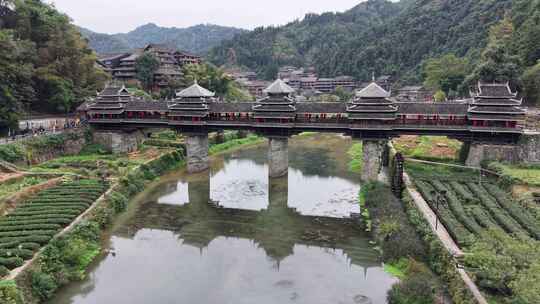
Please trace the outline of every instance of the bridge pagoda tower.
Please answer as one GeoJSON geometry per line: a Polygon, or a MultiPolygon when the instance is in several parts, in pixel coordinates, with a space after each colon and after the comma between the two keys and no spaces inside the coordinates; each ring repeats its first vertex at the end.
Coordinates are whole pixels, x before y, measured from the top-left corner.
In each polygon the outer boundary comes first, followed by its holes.
{"type": "Polygon", "coordinates": [[[204,121],[209,117],[209,103],[213,101],[214,93],[202,87],[196,81],[193,85],[177,93],[175,100],[169,103],[168,107],[169,111],[169,120],[171,125],[175,125],[182,130],[189,130],[185,133],[186,137],[187,167],[189,173],[196,173],[204,171],[209,168],[209,160],[208,151],[209,147],[208,140],[208,131],[204,126],[204,121]]]}
{"type": "Polygon", "coordinates": [[[373,82],[363,89],[357,92],[355,97],[347,106],[348,117],[352,124],[363,130],[390,130],[397,117],[398,108],[390,98],[390,93],[385,90],[376,83],[373,82]]]}
{"type": "Polygon", "coordinates": [[[186,122],[193,123],[205,120],[209,115],[209,103],[213,101],[214,93],[202,87],[196,81],[193,85],[177,93],[175,99],[168,104],[169,114],[169,119],[172,123],[181,125],[186,122]]]}
{"type": "Polygon", "coordinates": [[[258,100],[253,107],[254,119],[263,126],[268,126],[268,128],[264,128],[264,133],[268,134],[269,142],[268,160],[269,164],[269,174],[270,178],[278,178],[287,175],[288,171],[288,142],[289,132],[288,127],[293,125],[296,114],[296,102],[290,95],[296,91],[279,78],[267,88],[263,91],[268,95],[265,98],[258,100]],[[277,125],[277,128],[272,127],[273,124],[277,125]]]}
{"type": "Polygon", "coordinates": [[[356,96],[347,106],[347,112],[353,130],[353,134],[361,134],[363,145],[363,163],[361,177],[362,181],[376,181],[384,164],[389,164],[383,157],[389,157],[385,152],[388,147],[388,140],[386,132],[392,130],[392,125],[395,121],[397,117],[398,108],[390,98],[390,93],[385,90],[376,83],[374,81],[365,88],[357,92],[356,96]]]}
{"type": "Polygon", "coordinates": [[[467,166],[480,167],[483,160],[494,158],[494,151],[501,150],[507,151],[496,156],[497,159],[502,158],[512,162],[513,148],[515,147],[507,146],[508,147],[491,145],[482,142],[483,135],[495,132],[516,135],[507,137],[511,139],[520,136],[522,132],[522,126],[525,122],[526,118],[526,110],[520,107],[522,104],[522,100],[517,98],[517,92],[512,92],[507,82],[503,84],[499,83],[488,84],[479,82],[477,86],[476,92],[471,92],[471,101],[468,108],[467,115],[470,130],[473,134],[476,140],[470,144],[470,149],[466,162],[467,166]]]}
{"type": "Polygon", "coordinates": [[[515,131],[520,129],[520,125],[524,123],[526,118],[526,111],[520,107],[523,101],[517,99],[517,92],[512,92],[508,84],[487,84],[478,82],[478,91],[472,94],[472,100],[468,109],[468,119],[471,123],[472,130],[476,132],[482,132],[505,129],[509,131],[515,131]]]}
{"type": "Polygon", "coordinates": [[[134,96],[123,86],[108,84],[97,96],[94,101],[87,105],[85,110],[87,119],[97,129],[93,133],[93,141],[104,146],[109,151],[113,153],[127,153],[136,151],[144,136],[142,133],[132,130],[117,128],[126,117],[126,108],[128,103],[142,100],[134,96]]]}
{"type": "Polygon", "coordinates": [[[103,91],[99,92],[94,102],[88,105],[86,112],[89,120],[96,120],[105,119],[110,120],[119,119],[119,120],[123,119],[125,108],[127,103],[136,99],[134,96],[129,93],[125,86],[121,86],[107,85],[103,91]]]}

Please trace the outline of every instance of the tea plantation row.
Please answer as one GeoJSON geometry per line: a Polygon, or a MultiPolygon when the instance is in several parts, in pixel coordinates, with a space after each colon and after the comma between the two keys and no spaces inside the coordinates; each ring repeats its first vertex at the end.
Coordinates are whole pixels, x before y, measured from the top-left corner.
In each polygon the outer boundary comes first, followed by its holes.
{"type": "Polygon", "coordinates": [[[487,229],[499,229],[509,234],[524,237],[530,237],[540,240],[540,223],[504,191],[494,184],[486,183],[480,185],[476,183],[438,180],[415,180],[417,188],[433,210],[437,213],[439,218],[456,242],[462,247],[470,245],[475,237],[487,229]],[[444,193],[444,203],[439,202],[438,208],[435,193],[444,193]]]}
{"type": "Polygon", "coordinates": [[[108,186],[97,180],[81,180],[64,182],[52,188],[40,192],[20,205],[6,216],[0,217],[0,277],[6,275],[9,270],[22,266],[25,260],[31,259],[35,252],[50,241],[53,237],[82,213],[98,198],[106,191],[108,186]]]}

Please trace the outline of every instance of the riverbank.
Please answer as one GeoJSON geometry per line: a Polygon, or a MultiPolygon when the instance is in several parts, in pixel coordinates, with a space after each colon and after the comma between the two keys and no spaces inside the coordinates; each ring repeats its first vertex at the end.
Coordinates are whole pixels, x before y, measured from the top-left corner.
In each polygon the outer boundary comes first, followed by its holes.
{"type": "MultiPolygon", "coordinates": [[[[467,289],[455,266],[454,258],[431,231],[421,212],[408,195],[401,201],[394,196],[390,188],[380,183],[371,183],[363,186],[359,198],[359,203],[362,209],[362,214],[369,230],[381,251],[386,271],[400,278],[401,282],[395,285],[388,294],[388,300],[389,304],[408,303],[437,303],[444,298],[451,298],[456,303],[475,303],[473,296],[467,289]]],[[[442,141],[440,138],[414,138],[415,145],[406,146],[411,142],[412,137],[401,141],[401,150],[418,157],[432,159],[441,159],[445,161],[454,161],[450,154],[457,156],[458,150],[456,146],[446,155],[439,155],[432,150],[426,149],[426,142],[442,141]]],[[[435,179],[456,170],[445,168],[426,168],[422,165],[406,163],[406,170],[410,170],[418,177],[435,179]]],[[[359,158],[362,153],[351,153],[355,165],[354,158],[359,158]]],[[[463,173],[462,175],[470,179],[470,173],[463,173]]]]}
{"type": "Polygon", "coordinates": [[[380,183],[371,183],[363,186],[360,196],[360,204],[369,212],[364,216],[369,217],[372,235],[381,252],[386,271],[400,278],[400,282],[394,285],[388,293],[387,299],[390,304],[407,303],[436,303],[438,299],[445,298],[448,291],[443,281],[444,277],[439,277],[431,266],[430,262],[434,257],[428,247],[432,244],[420,238],[403,205],[393,194],[390,188],[380,183]]]}
{"type": "Polygon", "coordinates": [[[412,178],[408,183],[408,192],[404,199],[410,215],[422,209],[424,216],[418,217],[415,225],[422,238],[433,241],[436,232],[443,243],[429,250],[435,252],[437,259],[445,267],[439,267],[439,271],[448,283],[450,292],[456,303],[462,303],[464,295],[471,299],[472,293],[479,303],[535,303],[540,301],[540,285],[534,277],[538,258],[540,230],[540,219],[536,201],[536,189],[537,168],[533,166],[520,166],[497,163],[484,164],[490,170],[499,174],[480,175],[478,171],[465,168],[456,168],[440,164],[429,164],[406,161],[405,168],[412,178]],[[524,261],[520,256],[529,256],[524,261]],[[472,292],[464,293],[467,288],[472,292]]]}
{"type": "MultiPolygon", "coordinates": [[[[83,173],[87,176],[101,177],[108,176],[112,183],[108,191],[91,205],[81,216],[74,221],[51,241],[27,264],[8,280],[4,280],[0,286],[0,299],[9,303],[40,303],[50,298],[58,288],[74,280],[80,280],[84,278],[86,268],[100,252],[100,239],[102,233],[126,207],[130,198],[142,190],[146,185],[166,172],[184,165],[183,150],[178,151],[170,148],[144,148],[147,150],[118,158],[101,154],[87,155],[54,159],[37,167],[36,170],[52,170],[83,173]],[[141,155],[153,157],[146,161],[139,161],[141,155]]],[[[244,145],[253,144],[263,139],[251,136],[244,139],[236,139],[224,143],[213,145],[214,149],[213,154],[244,145]]]]}
{"type": "Polygon", "coordinates": [[[267,162],[267,144],[218,154],[211,158],[209,171],[198,174],[190,174],[183,170],[168,174],[147,187],[130,205],[129,210],[115,222],[103,244],[106,253],[100,256],[91,266],[86,280],[72,284],[58,292],[52,301],[56,304],[116,303],[120,304],[167,303],[236,303],[245,302],[274,303],[293,303],[297,302],[316,303],[363,302],[384,303],[387,291],[397,279],[384,272],[379,257],[357,217],[360,208],[355,204],[360,186],[358,175],[348,172],[346,152],[354,143],[350,138],[328,135],[318,135],[312,138],[298,137],[291,139],[289,146],[290,161],[288,177],[269,180],[267,162]],[[229,280],[240,276],[244,280],[229,280]],[[210,288],[224,285],[228,288],[210,288]]]}

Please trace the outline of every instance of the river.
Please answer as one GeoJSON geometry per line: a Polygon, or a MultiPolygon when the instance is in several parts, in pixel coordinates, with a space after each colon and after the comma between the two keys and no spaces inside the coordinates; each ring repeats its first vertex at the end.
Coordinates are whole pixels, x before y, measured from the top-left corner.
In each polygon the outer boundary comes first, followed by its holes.
{"type": "Polygon", "coordinates": [[[105,251],[92,266],[86,280],[65,286],[50,303],[61,304],[141,304],[145,303],[168,304],[178,303],[227,304],[304,303],[309,304],[352,303],[369,304],[386,303],[386,293],[396,279],[384,272],[378,255],[359,221],[358,193],[360,189],[359,176],[348,170],[349,157],[347,152],[353,143],[350,139],[333,135],[295,136],[289,143],[289,176],[269,181],[266,160],[267,146],[263,145],[241,149],[212,158],[210,172],[192,175],[182,171],[165,176],[150,186],[131,202],[129,210],[117,221],[104,242],[105,251]]]}

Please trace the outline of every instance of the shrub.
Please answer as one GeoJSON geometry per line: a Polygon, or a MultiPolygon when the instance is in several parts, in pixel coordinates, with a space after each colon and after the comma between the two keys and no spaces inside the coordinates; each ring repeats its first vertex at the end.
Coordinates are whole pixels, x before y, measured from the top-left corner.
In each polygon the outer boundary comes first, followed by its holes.
{"type": "Polygon", "coordinates": [[[31,250],[34,251],[38,250],[41,247],[40,244],[34,243],[20,243],[22,244],[18,245],[18,248],[31,250]]]}
{"type": "Polygon", "coordinates": [[[471,202],[475,201],[475,199],[471,192],[465,186],[458,182],[454,181],[453,180],[450,184],[452,188],[457,194],[462,199],[467,203],[471,203],[471,202]]]}
{"type": "Polygon", "coordinates": [[[184,143],[158,139],[148,139],[144,141],[144,145],[157,147],[170,148],[174,148],[182,150],[186,149],[184,143]]]}
{"type": "MultiPolygon", "coordinates": [[[[480,239],[471,248],[470,253],[465,256],[465,263],[475,274],[480,286],[487,288],[500,294],[512,295],[518,298],[540,298],[540,290],[537,285],[531,289],[528,288],[530,282],[538,282],[537,278],[540,258],[540,242],[530,239],[523,239],[515,238],[499,230],[491,230],[484,233],[480,239]]],[[[536,303],[534,302],[521,302],[524,303],[536,303]]]]}
{"type": "Polygon", "coordinates": [[[478,234],[482,232],[482,228],[477,224],[475,220],[470,218],[466,213],[460,200],[452,190],[452,188],[449,188],[443,185],[441,181],[433,181],[432,185],[436,186],[435,188],[440,191],[445,189],[446,193],[445,197],[448,203],[448,206],[457,220],[462,223],[465,227],[467,229],[475,234],[478,234]]]}
{"type": "Polygon", "coordinates": [[[9,280],[3,280],[5,281],[0,281],[0,303],[5,304],[23,304],[23,300],[20,294],[14,281],[9,280]]]}
{"type": "Polygon", "coordinates": [[[117,192],[113,192],[110,198],[110,202],[113,208],[116,213],[120,213],[124,211],[127,207],[128,199],[122,194],[117,192]]]}
{"type": "MultiPolygon", "coordinates": [[[[10,271],[4,266],[0,266],[0,278],[2,278],[8,275],[10,271]]],[[[0,298],[1,300],[1,296],[0,298]]]]}
{"type": "Polygon", "coordinates": [[[489,195],[482,187],[477,184],[473,183],[467,183],[467,185],[472,192],[477,196],[482,204],[490,213],[497,222],[502,227],[508,232],[514,234],[521,234],[525,232],[507,215],[489,195]]]}
{"type": "Polygon", "coordinates": [[[0,238],[0,243],[5,243],[18,242],[22,243],[25,242],[29,242],[42,244],[42,245],[47,243],[51,238],[51,236],[49,235],[30,235],[32,236],[12,237],[8,237],[0,238]]]}
{"type": "Polygon", "coordinates": [[[448,284],[448,289],[452,297],[453,303],[470,304],[477,303],[472,294],[466,287],[455,267],[455,261],[432,230],[429,224],[417,208],[410,196],[406,195],[404,199],[405,204],[409,221],[414,227],[426,245],[426,250],[427,260],[431,269],[437,274],[441,276],[448,284]]]}
{"type": "Polygon", "coordinates": [[[478,206],[473,206],[470,208],[470,212],[478,223],[483,227],[489,229],[500,229],[500,227],[492,221],[490,216],[484,211],[482,207],[478,206]]]}
{"type": "Polygon", "coordinates": [[[435,300],[435,295],[437,287],[436,283],[437,279],[433,273],[425,266],[413,260],[411,260],[404,279],[400,282],[393,285],[387,296],[387,300],[389,304],[432,304],[435,300]]]}
{"type": "Polygon", "coordinates": [[[33,294],[39,298],[39,299],[44,300],[50,299],[58,287],[53,277],[47,274],[40,271],[35,271],[30,274],[31,278],[31,286],[33,294]]]}
{"type": "Polygon", "coordinates": [[[24,151],[21,145],[17,144],[8,144],[6,145],[0,145],[0,160],[3,160],[9,162],[15,162],[20,161],[24,159],[24,151]]]}
{"type": "Polygon", "coordinates": [[[535,238],[540,241],[540,226],[532,216],[528,214],[528,212],[517,203],[509,199],[507,194],[498,187],[492,184],[484,184],[483,186],[510,215],[535,238]]]}
{"type": "Polygon", "coordinates": [[[392,193],[391,189],[379,183],[371,183],[363,186],[363,196],[365,200],[365,205],[369,210],[372,219],[373,233],[377,242],[381,246],[383,254],[383,260],[386,262],[397,261],[403,257],[412,257],[418,259],[423,259],[424,255],[424,249],[414,230],[408,222],[406,215],[400,202],[392,193]]]}
{"type": "Polygon", "coordinates": [[[105,206],[100,206],[93,210],[92,217],[93,221],[95,221],[101,228],[105,228],[110,224],[112,223],[114,215],[114,210],[105,206]]]}
{"type": "Polygon", "coordinates": [[[42,272],[52,276],[58,286],[60,286],[70,281],[75,280],[82,279],[84,274],[84,270],[99,252],[99,225],[95,222],[83,222],[78,225],[69,233],[52,241],[45,247],[40,256],[39,261],[40,268],[42,272]]]}
{"type": "Polygon", "coordinates": [[[456,218],[449,209],[448,207],[443,204],[439,204],[438,209],[436,204],[436,200],[432,193],[436,185],[438,191],[446,190],[446,187],[439,182],[431,184],[421,181],[416,181],[417,188],[431,208],[437,215],[452,237],[458,244],[462,246],[467,245],[471,242],[472,236],[469,232],[456,218]]]}
{"type": "Polygon", "coordinates": [[[24,262],[22,258],[16,257],[12,257],[8,258],[0,258],[0,265],[4,266],[9,269],[13,269],[22,266],[24,262]]]}
{"type": "Polygon", "coordinates": [[[164,140],[175,140],[177,139],[177,135],[176,131],[172,130],[166,130],[156,133],[152,134],[152,136],[150,137],[164,140]]]}
{"type": "Polygon", "coordinates": [[[0,249],[0,257],[7,257],[5,258],[14,257],[19,257],[25,260],[29,259],[33,256],[33,252],[32,250],[24,249],[0,249]]]}
{"type": "Polygon", "coordinates": [[[28,225],[20,225],[16,226],[10,225],[12,226],[6,226],[0,225],[0,232],[16,231],[21,230],[32,230],[53,229],[57,229],[61,228],[61,226],[56,224],[38,224],[30,225],[26,224],[28,225]]]}

